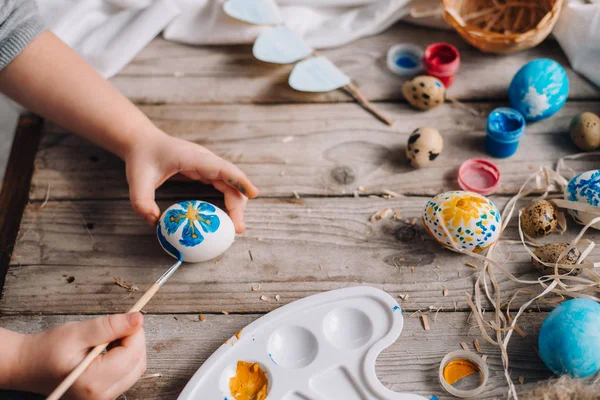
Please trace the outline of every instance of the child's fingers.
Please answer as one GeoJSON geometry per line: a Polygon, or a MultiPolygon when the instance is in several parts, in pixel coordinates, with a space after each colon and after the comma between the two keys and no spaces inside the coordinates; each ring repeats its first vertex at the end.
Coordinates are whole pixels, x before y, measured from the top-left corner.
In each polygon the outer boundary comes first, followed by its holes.
{"type": "Polygon", "coordinates": [[[258,194],[258,190],[250,181],[244,172],[232,163],[213,154],[212,157],[207,157],[206,153],[202,153],[202,157],[196,157],[192,163],[194,170],[199,174],[213,181],[222,181],[226,183],[230,186],[236,189],[242,194],[250,198],[255,198],[258,194]]]}
{"type": "Polygon", "coordinates": [[[143,324],[143,314],[139,313],[119,314],[115,314],[103,317],[96,318],[79,323],[79,336],[86,346],[92,347],[100,344],[113,342],[114,341],[131,335],[138,331],[143,324]]]}
{"type": "Polygon", "coordinates": [[[107,398],[114,399],[132,386],[143,373],[146,368],[145,335],[143,329],[139,329],[137,332],[125,338],[121,341],[121,345],[114,348],[102,355],[94,362],[96,368],[88,370],[92,375],[81,377],[84,379],[95,382],[97,385],[92,385],[98,392],[102,393],[102,398],[107,398]]]}
{"type": "Polygon", "coordinates": [[[139,174],[134,173],[131,179],[128,178],[130,190],[130,198],[132,206],[137,213],[146,219],[150,225],[154,226],[160,215],[160,210],[155,201],[155,196],[156,182],[151,171],[147,171],[139,174]]]}
{"type": "Polygon", "coordinates": [[[226,208],[236,228],[236,233],[242,233],[245,231],[244,214],[247,202],[247,198],[237,190],[221,181],[213,181],[213,186],[224,194],[226,208]]]}

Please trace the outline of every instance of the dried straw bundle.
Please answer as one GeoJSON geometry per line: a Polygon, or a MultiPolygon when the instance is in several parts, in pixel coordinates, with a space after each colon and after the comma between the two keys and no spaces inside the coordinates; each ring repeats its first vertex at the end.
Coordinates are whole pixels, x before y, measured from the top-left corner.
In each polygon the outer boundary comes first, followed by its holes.
{"type": "Polygon", "coordinates": [[[564,2],[563,0],[442,0],[443,14],[446,21],[455,28],[466,41],[484,52],[499,53],[512,53],[528,49],[537,45],[549,35],[557,21],[564,2]]]}
{"type": "MultiPolygon", "coordinates": [[[[535,256],[528,245],[536,245],[526,241],[520,223],[520,210],[518,217],[519,239],[531,257],[543,265],[554,268],[554,274],[541,276],[536,280],[526,280],[518,278],[507,270],[502,263],[495,259],[495,251],[502,239],[492,245],[486,255],[469,252],[459,247],[453,242],[454,250],[483,262],[483,268],[477,271],[473,296],[466,294],[467,300],[483,337],[487,342],[500,348],[505,377],[508,384],[508,399],[519,399],[517,391],[510,375],[509,366],[508,344],[514,332],[525,335],[517,323],[518,319],[535,300],[552,304],[571,298],[581,297],[600,302],[600,262],[590,262],[586,258],[596,244],[588,239],[582,239],[588,228],[600,221],[600,209],[587,204],[569,202],[560,199],[560,194],[558,199],[550,200],[556,205],[569,209],[580,208],[597,216],[580,230],[579,234],[559,256],[558,260],[562,259],[570,249],[582,243],[587,246],[575,265],[545,263],[535,256]],[[514,292],[507,303],[501,300],[503,296],[496,275],[497,271],[514,282],[526,285],[514,292]],[[511,305],[517,298],[524,295],[530,296],[529,300],[520,306],[518,312],[513,314],[511,305]],[[493,313],[483,314],[483,303],[487,299],[494,308],[493,313]],[[569,272],[561,273],[561,269],[582,268],[581,276],[574,276],[569,272]]],[[[502,213],[502,236],[516,209],[517,201],[525,198],[530,195],[542,193],[537,199],[551,198],[548,191],[563,188],[568,182],[561,174],[576,175],[573,171],[563,165],[566,160],[600,156],[600,152],[564,156],[558,161],[556,171],[542,167],[540,171],[532,175],[522,186],[517,195],[510,199],[502,213]]],[[[448,237],[452,237],[442,219],[440,226],[448,237]]]]}
{"type": "Polygon", "coordinates": [[[525,395],[523,400],[600,400],[600,381],[593,382],[571,379],[568,375],[556,380],[551,380],[544,384],[539,386],[531,393],[525,395]]]}

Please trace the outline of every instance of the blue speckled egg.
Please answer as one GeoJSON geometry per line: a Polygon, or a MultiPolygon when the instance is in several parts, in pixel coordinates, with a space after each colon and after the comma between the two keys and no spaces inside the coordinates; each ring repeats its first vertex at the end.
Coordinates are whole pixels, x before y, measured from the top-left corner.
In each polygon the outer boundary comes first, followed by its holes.
{"type": "Polygon", "coordinates": [[[460,249],[477,253],[486,249],[499,239],[501,227],[501,219],[500,212],[490,200],[479,194],[466,191],[451,191],[437,195],[427,203],[424,209],[422,218],[424,226],[429,234],[441,245],[455,251],[453,244],[460,249]],[[448,232],[444,229],[444,225],[448,232]]]}
{"type": "MultiPolygon", "coordinates": [[[[596,218],[600,216],[600,170],[591,170],[578,175],[569,181],[564,194],[566,200],[584,203],[598,208],[598,213],[589,212],[574,210],[569,210],[572,217],[580,224],[586,225],[596,218]]],[[[593,224],[593,228],[600,230],[600,222],[593,224]]]]}
{"type": "Polygon", "coordinates": [[[583,378],[594,374],[600,370],[600,304],[594,301],[586,299],[572,299],[561,304],[552,311],[545,320],[540,330],[538,342],[540,356],[548,368],[558,375],[568,374],[576,378],[583,378]]]}
{"type": "Polygon", "coordinates": [[[514,77],[509,87],[508,96],[512,107],[522,113],[528,121],[533,121],[542,120],[553,115],[561,109],[565,103],[568,96],[569,82],[566,72],[560,64],[553,60],[542,58],[528,63],[520,69],[514,77]]]}

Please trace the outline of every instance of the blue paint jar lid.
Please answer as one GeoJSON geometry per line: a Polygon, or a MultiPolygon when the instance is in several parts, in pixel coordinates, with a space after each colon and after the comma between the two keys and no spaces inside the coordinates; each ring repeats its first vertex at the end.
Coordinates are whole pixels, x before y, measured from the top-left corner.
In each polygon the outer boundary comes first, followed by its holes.
{"type": "Polygon", "coordinates": [[[501,107],[493,110],[488,117],[486,131],[487,135],[495,141],[503,143],[511,143],[518,142],[525,130],[526,122],[524,116],[517,110],[507,107],[501,107]]]}
{"type": "Polygon", "coordinates": [[[412,44],[396,44],[389,49],[387,55],[387,65],[389,70],[393,73],[400,76],[405,76],[416,75],[423,70],[423,62],[424,50],[420,46],[412,44]]]}

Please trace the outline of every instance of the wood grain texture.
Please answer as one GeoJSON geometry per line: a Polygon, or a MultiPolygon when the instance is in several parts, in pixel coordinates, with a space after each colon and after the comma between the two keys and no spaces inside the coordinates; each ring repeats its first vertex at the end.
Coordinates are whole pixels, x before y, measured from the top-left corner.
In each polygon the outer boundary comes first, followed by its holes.
{"type": "Polygon", "coordinates": [[[34,116],[24,116],[19,119],[8,162],[0,193],[0,294],[3,287],[6,275],[25,206],[27,202],[30,183],[33,171],[33,164],[42,133],[43,120],[34,116]]]}
{"type": "MultiPolygon", "coordinates": [[[[192,312],[268,312],[279,306],[273,296],[280,295],[282,304],[322,291],[362,284],[378,287],[395,296],[410,295],[402,305],[409,310],[437,307],[467,309],[464,293],[472,293],[477,271],[464,264],[473,258],[444,250],[425,233],[419,220],[427,197],[408,197],[390,200],[368,198],[306,199],[263,199],[251,201],[246,214],[247,232],[239,237],[229,250],[216,261],[182,266],[145,309],[151,313],[192,312]],[[369,218],[381,208],[396,208],[409,223],[389,219],[374,223],[369,218]],[[252,291],[251,286],[260,284],[260,291],[252,291]],[[260,300],[261,295],[268,296],[269,301],[260,300]],[[444,288],[449,290],[448,297],[443,296],[444,288]]],[[[26,210],[6,281],[4,296],[0,303],[0,311],[7,313],[93,313],[126,311],[141,294],[131,294],[114,284],[113,277],[119,277],[145,291],[171,265],[172,259],[163,252],[152,229],[132,211],[127,201],[81,201],[77,202],[49,202],[42,210],[39,204],[30,205],[26,210]],[[75,282],[66,282],[71,275],[75,282]]],[[[534,278],[536,273],[523,246],[505,244],[499,254],[506,260],[506,268],[520,278],[534,278]]],[[[518,285],[498,272],[498,279],[505,297],[512,295],[518,285]]],[[[546,238],[547,243],[571,239],[579,230],[573,225],[569,233],[546,238]]],[[[503,237],[517,239],[518,235],[513,224],[503,237]]],[[[508,198],[494,196],[493,201],[501,209],[508,198]]],[[[600,232],[594,230],[586,236],[592,240],[600,240],[600,232]]],[[[598,257],[600,249],[595,249],[590,257],[598,257]]],[[[162,202],[163,209],[170,203],[162,202]]]]}
{"type": "MultiPolygon", "coordinates": [[[[446,353],[460,349],[460,342],[467,342],[473,351],[472,341],[479,337],[483,353],[488,355],[487,363],[490,369],[490,380],[486,390],[478,399],[493,399],[504,398],[506,389],[499,352],[480,338],[478,330],[469,319],[466,312],[441,312],[436,316],[430,315],[431,331],[423,331],[420,319],[405,314],[405,328],[397,342],[383,352],[378,358],[376,370],[383,384],[395,391],[412,392],[427,396],[436,396],[441,400],[452,399],[441,388],[437,380],[439,364],[446,353]]],[[[174,399],[199,367],[221,344],[260,315],[207,315],[206,321],[200,322],[197,314],[145,315],[148,361],[147,375],[161,373],[163,377],[143,378],[126,394],[128,400],[143,399],[174,399]]],[[[524,340],[515,335],[509,348],[511,359],[511,375],[516,382],[519,376],[524,376],[525,385],[517,385],[521,392],[531,389],[537,381],[548,378],[550,374],[543,365],[536,353],[536,336],[546,313],[533,313],[523,315],[520,326],[529,334],[524,340]]],[[[20,316],[16,317],[0,317],[0,326],[23,332],[36,332],[64,322],[86,319],[80,316],[20,316]]],[[[0,391],[0,397],[7,400],[23,399],[17,394],[4,394],[0,391]]]]}
{"type": "MultiPolygon", "coordinates": [[[[306,195],[349,195],[361,185],[376,194],[386,188],[402,194],[434,195],[446,190],[459,188],[456,181],[458,166],[468,158],[488,156],[484,149],[486,116],[476,117],[464,110],[447,104],[427,112],[417,112],[402,104],[382,104],[382,110],[397,120],[395,128],[389,128],[351,104],[330,104],[326,105],[288,105],[154,106],[142,108],[158,126],[168,133],[203,145],[241,167],[261,191],[261,196],[276,196],[291,197],[293,191],[306,195]],[[405,144],[411,132],[420,126],[434,126],[444,136],[444,152],[430,167],[416,170],[408,165],[405,155],[405,144]]],[[[120,159],[56,127],[50,127],[37,154],[30,196],[32,200],[43,200],[48,193],[51,199],[128,199],[128,192],[124,164],[120,159]]],[[[494,160],[503,175],[497,193],[504,194],[516,193],[525,180],[541,166],[553,167],[559,157],[578,152],[568,134],[568,126],[573,116],[584,111],[599,110],[597,102],[570,102],[552,119],[528,125],[518,151],[512,158],[494,160]]],[[[196,183],[168,184],[156,193],[159,198],[214,196],[214,192],[196,183]]],[[[583,171],[600,167],[600,160],[570,163],[576,169],[583,171]]],[[[485,114],[500,103],[470,104],[485,114]]]]}
{"type": "MultiPolygon", "coordinates": [[[[277,65],[260,62],[252,56],[251,46],[191,46],[173,43],[157,38],[144,49],[111,81],[129,98],[141,104],[196,103],[347,102],[354,101],[347,94],[339,90],[323,94],[300,93],[290,88],[287,81],[293,65],[277,65]]],[[[549,39],[537,47],[514,55],[501,56],[483,53],[470,46],[454,32],[433,30],[400,23],[379,35],[361,39],[339,48],[319,51],[350,76],[369,100],[402,100],[401,85],[404,80],[388,71],[386,64],[387,49],[399,42],[412,43],[425,47],[434,42],[449,42],[460,50],[461,65],[453,85],[447,95],[462,99],[506,99],[508,84],[516,72],[527,62],[542,57],[555,59],[565,67],[570,81],[569,98],[574,99],[600,99],[600,91],[571,69],[557,42],[549,39]]],[[[366,113],[357,106],[357,113],[366,113]]]]}

